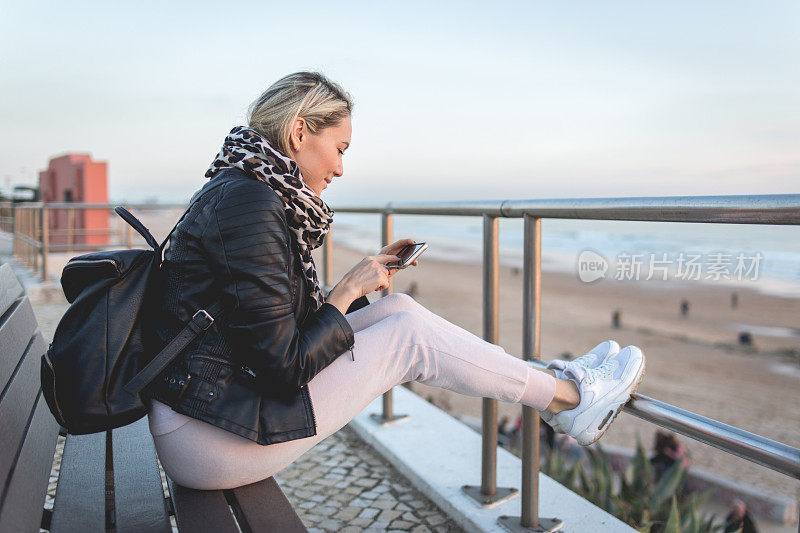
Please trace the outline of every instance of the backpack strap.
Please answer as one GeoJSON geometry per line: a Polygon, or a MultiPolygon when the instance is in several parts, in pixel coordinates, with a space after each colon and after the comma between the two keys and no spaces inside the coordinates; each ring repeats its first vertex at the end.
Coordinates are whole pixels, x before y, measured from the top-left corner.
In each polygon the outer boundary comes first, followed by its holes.
{"type": "Polygon", "coordinates": [[[159,245],[158,243],[146,227],[133,215],[126,209],[120,206],[116,206],[114,210],[120,217],[137,231],[154,250],[157,250],[159,245]]]}
{"type": "Polygon", "coordinates": [[[128,383],[123,388],[132,395],[137,395],[164,370],[186,347],[202,333],[212,326],[215,320],[214,316],[219,315],[223,308],[219,300],[204,310],[199,310],[177,335],[128,383]]]}

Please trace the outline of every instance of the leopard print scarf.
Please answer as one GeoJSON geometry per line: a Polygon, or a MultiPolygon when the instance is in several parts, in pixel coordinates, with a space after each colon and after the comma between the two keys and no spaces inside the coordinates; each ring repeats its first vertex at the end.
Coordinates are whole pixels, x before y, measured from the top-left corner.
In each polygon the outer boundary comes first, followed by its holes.
{"type": "Polygon", "coordinates": [[[304,274],[311,288],[311,298],[317,309],[325,302],[310,251],[321,246],[332,222],[333,212],[327,204],[309,188],[302,178],[301,172],[295,161],[273,148],[261,134],[250,128],[242,126],[234,127],[225,139],[221,150],[205,173],[206,178],[212,178],[217,172],[225,168],[237,168],[272,187],[283,201],[286,218],[289,228],[297,243],[304,274]]]}

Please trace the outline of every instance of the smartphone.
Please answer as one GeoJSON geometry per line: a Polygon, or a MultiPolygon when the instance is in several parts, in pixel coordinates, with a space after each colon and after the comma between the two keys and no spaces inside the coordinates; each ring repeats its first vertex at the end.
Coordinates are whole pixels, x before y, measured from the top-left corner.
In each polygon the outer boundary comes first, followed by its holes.
{"type": "Polygon", "coordinates": [[[415,243],[404,246],[397,254],[401,259],[398,263],[386,263],[386,267],[390,269],[403,269],[410,265],[429,247],[424,241],[420,243],[415,243]]]}

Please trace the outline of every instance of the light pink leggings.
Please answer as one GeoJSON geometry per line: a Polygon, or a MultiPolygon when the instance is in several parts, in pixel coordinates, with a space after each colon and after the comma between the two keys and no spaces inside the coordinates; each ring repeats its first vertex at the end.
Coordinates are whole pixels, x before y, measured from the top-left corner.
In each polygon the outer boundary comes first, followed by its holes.
{"type": "MultiPolygon", "coordinates": [[[[317,423],[317,434],[310,437],[264,446],[196,419],[189,419],[177,429],[154,438],[162,465],[173,480],[187,487],[201,489],[227,489],[255,482],[276,474],[318,443],[344,426],[376,398],[395,386],[411,381],[448,389],[469,396],[494,398],[501,401],[528,405],[539,410],[546,408],[554,397],[556,381],[551,375],[533,369],[528,363],[507,353],[499,346],[487,342],[431,312],[405,294],[395,293],[379,299],[370,305],[346,315],[355,333],[354,362],[348,350],[312,379],[308,385],[317,423]]],[[[150,412],[151,428],[159,425],[158,416],[178,415],[162,407],[150,412]]]]}

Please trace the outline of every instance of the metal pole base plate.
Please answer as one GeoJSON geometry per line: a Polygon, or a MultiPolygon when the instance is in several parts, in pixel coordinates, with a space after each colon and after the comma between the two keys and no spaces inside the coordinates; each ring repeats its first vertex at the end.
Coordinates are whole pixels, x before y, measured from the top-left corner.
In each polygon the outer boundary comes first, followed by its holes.
{"type": "Polygon", "coordinates": [[[521,516],[509,516],[503,515],[498,518],[498,523],[505,529],[513,533],[528,533],[532,532],[539,533],[547,533],[561,531],[564,526],[564,522],[556,518],[539,518],[539,526],[535,527],[525,527],[521,525],[521,516]]]}
{"type": "Polygon", "coordinates": [[[370,413],[370,419],[377,424],[384,426],[388,426],[393,425],[406,420],[410,418],[410,416],[404,414],[400,415],[396,415],[389,419],[384,419],[382,415],[375,413],[370,413]]]}
{"type": "Polygon", "coordinates": [[[481,493],[481,486],[464,485],[461,490],[484,508],[490,508],[500,504],[518,495],[519,493],[518,489],[512,488],[498,487],[495,495],[488,495],[481,493]]]}

